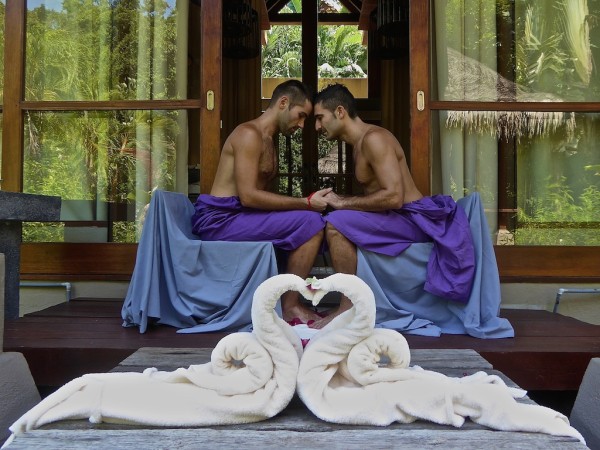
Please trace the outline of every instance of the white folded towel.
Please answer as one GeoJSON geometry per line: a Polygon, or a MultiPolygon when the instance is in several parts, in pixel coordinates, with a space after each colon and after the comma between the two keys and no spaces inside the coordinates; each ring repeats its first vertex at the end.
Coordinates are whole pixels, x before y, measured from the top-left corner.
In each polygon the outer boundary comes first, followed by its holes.
{"type": "Polygon", "coordinates": [[[583,439],[562,414],[545,407],[518,403],[514,398],[524,396],[524,391],[507,387],[499,377],[481,372],[458,379],[410,365],[410,351],[404,336],[394,331],[375,328],[375,304],[372,291],[363,281],[352,275],[337,274],[308,284],[295,275],[279,275],[266,280],[255,292],[252,309],[253,333],[232,333],[217,344],[208,363],[165,372],[150,368],[141,373],[117,373],[87,374],[68,383],[27,412],[10,427],[13,434],[5,444],[9,445],[16,435],[58,420],[87,418],[92,422],[110,422],[165,426],[196,426],[255,422],[275,416],[288,405],[297,386],[299,396],[315,415],[328,422],[365,425],[387,425],[394,422],[408,423],[420,419],[461,427],[466,418],[498,430],[539,432],[583,439]],[[300,339],[293,329],[275,313],[274,308],[280,296],[288,290],[296,290],[316,305],[329,291],[339,291],[352,300],[354,307],[338,316],[312,337],[303,353],[300,339]]]}
{"type": "Polygon", "coordinates": [[[10,428],[13,435],[6,445],[18,434],[58,420],[89,418],[91,422],[110,422],[165,426],[195,426],[254,422],[273,417],[286,407],[294,395],[299,358],[302,353],[301,341],[288,324],[275,314],[274,308],[282,293],[288,290],[307,292],[306,281],[292,275],[280,275],[264,281],[255,292],[252,309],[253,332],[229,334],[219,342],[212,353],[210,362],[166,372],[150,368],[141,373],[111,373],[87,374],[72,381],[44,399],[15,422],[10,428]]]}
{"type": "Polygon", "coordinates": [[[419,419],[460,427],[468,417],[475,422],[498,430],[540,432],[555,435],[574,437],[584,442],[580,433],[571,426],[565,416],[551,409],[537,405],[519,403],[514,399],[525,396],[525,391],[507,387],[500,377],[481,372],[462,378],[447,377],[443,374],[410,366],[410,349],[404,337],[399,332],[383,329],[374,329],[375,303],[372,291],[363,281],[352,275],[336,274],[313,283],[313,304],[317,305],[326,292],[335,291],[343,293],[353,302],[353,307],[333,320],[310,340],[304,351],[298,372],[297,389],[299,396],[310,410],[321,419],[329,422],[360,425],[388,425],[394,422],[409,423],[419,419]]]}

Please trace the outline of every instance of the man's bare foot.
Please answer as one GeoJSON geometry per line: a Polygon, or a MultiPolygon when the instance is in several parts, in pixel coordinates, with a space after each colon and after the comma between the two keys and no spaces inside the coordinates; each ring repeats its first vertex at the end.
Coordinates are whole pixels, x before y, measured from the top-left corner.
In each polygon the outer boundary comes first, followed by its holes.
{"type": "Polygon", "coordinates": [[[282,314],[285,321],[289,322],[296,318],[304,323],[308,323],[310,321],[316,321],[321,319],[321,316],[319,315],[312,309],[306,305],[298,304],[287,308],[282,306],[282,314]]]}
{"type": "MultiPolygon", "coordinates": [[[[316,320],[308,325],[309,328],[315,328],[319,330],[323,328],[330,322],[338,316],[344,312],[348,311],[351,308],[344,308],[343,310],[341,306],[332,311],[324,317],[322,319],[316,320]]],[[[352,305],[349,306],[352,307],[352,305]]]]}
{"type": "Polygon", "coordinates": [[[330,312],[326,316],[315,321],[309,325],[310,328],[321,329],[325,327],[328,324],[336,317],[348,310],[353,306],[350,300],[344,297],[342,297],[339,307],[334,310],[330,312]]]}

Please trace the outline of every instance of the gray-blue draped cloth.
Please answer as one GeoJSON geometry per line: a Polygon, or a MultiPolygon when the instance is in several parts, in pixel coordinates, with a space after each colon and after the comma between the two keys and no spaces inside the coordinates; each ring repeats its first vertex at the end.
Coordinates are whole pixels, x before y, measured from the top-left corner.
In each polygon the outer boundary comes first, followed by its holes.
{"type": "Polygon", "coordinates": [[[145,333],[150,323],[169,325],[178,328],[181,333],[236,331],[250,328],[252,299],[256,289],[262,282],[278,273],[274,249],[270,242],[215,242],[203,241],[191,231],[191,218],[194,213],[194,206],[184,194],[155,190],[146,215],[137,253],[135,267],[122,310],[123,326],[138,326],[141,333],[145,333]]]}
{"type": "MultiPolygon", "coordinates": [[[[135,267],[122,310],[123,326],[137,326],[143,334],[150,323],[166,324],[180,329],[178,333],[192,333],[248,330],[251,326],[251,308],[253,293],[261,282],[277,274],[277,265],[273,245],[269,242],[219,242],[203,241],[191,231],[194,208],[186,195],[156,190],[150,203],[139,244],[135,267]]],[[[471,293],[466,304],[442,298],[425,291],[424,287],[427,277],[427,267],[433,244],[429,242],[412,244],[398,256],[390,256],[359,249],[357,275],[368,283],[375,294],[377,311],[376,321],[378,327],[394,329],[404,333],[439,337],[440,333],[465,334],[480,338],[502,338],[515,336],[508,320],[498,317],[500,302],[500,285],[495,257],[482,205],[477,193],[456,202],[466,211],[474,243],[476,267],[471,293]]]]}
{"type": "Polygon", "coordinates": [[[499,275],[493,247],[487,222],[479,194],[474,192],[456,203],[465,210],[469,222],[475,253],[475,272],[470,294],[467,303],[459,303],[427,292],[424,288],[427,278],[427,268],[434,243],[414,243],[398,256],[389,256],[359,248],[358,253],[357,275],[367,283],[374,292],[376,300],[376,323],[378,327],[398,330],[402,333],[429,336],[438,336],[442,333],[453,334],[465,334],[479,338],[505,338],[514,337],[514,330],[508,320],[499,317],[501,298],[499,275]]]}

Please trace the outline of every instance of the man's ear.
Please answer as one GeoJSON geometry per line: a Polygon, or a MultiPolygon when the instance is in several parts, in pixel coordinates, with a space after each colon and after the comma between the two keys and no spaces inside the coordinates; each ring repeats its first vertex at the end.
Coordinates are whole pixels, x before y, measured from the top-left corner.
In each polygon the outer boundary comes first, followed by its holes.
{"type": "Polygon", "coordinates": [[[278,105],[280,109],[285,109],[288,107],[289,103],[289,98],[285,95],[279,98],[278,105]]]}
{"type": "Polygon", "coordinates": [[[337,119],[342,119],[345,117],[346,113],[346,111],[344,107],[340,105],[336,107],[335,114],[335,115],[337,119]]]}

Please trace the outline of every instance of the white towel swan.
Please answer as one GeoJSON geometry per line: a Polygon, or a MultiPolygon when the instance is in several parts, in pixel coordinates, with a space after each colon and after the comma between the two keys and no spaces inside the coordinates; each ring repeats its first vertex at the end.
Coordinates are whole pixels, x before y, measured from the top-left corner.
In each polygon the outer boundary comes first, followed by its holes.
{"type": "Polygon", "coordinates": [[[507,387],[499,377],[481,372],[462,378],[454,378],[416,367],[409,367],[410,355],[408,344],[401,334],[393,330],[374,329],[375,307],[373,293],[363,281],[352,275],[336,274],[312,284],[313,304],[317,304],[327,292],[336,291],[343,293],[353,302],[353,307],[337,317],[312,338],[306,347],[298,371],[297,390],[301,399],[316,416],[327,422],[362,425],[388,425],[394,422],[409,423],[419,419],[461,427],[467,417],[478,423],[498,430],[539,432],[555,435],[575,437],[583,442],[582,435],[570,426],[565,416],[548,408],[537,405],[518,403],[514,398],[525,396],[525,391],[507,387]],[[387,364],[381,364],[384,358],[387,364]]]}
{"type": "Polygon", "coordinates": [[[282,293],[291,289],[307,294],[306,281],[293,275],[280,275],[267,280],[256,290],[252,307],[252,318],[254,329],[252,333],[234,333],[223,338],[214,349],[209,363],[178,369],[172,372],[165,372],[150,368],[141,373],[113,373],[87,374],[68,383],[27,412],[10,427],[13,435],[7,444],[18,434],[58,420],[89,418],[91,422],[113,422],[163,426],[195,426],[254,422],[273,417],[286,407],[294,395],[298,366],[302,348],[300,340],[287,323],[276,315],[274,308],[282,293]]]}

